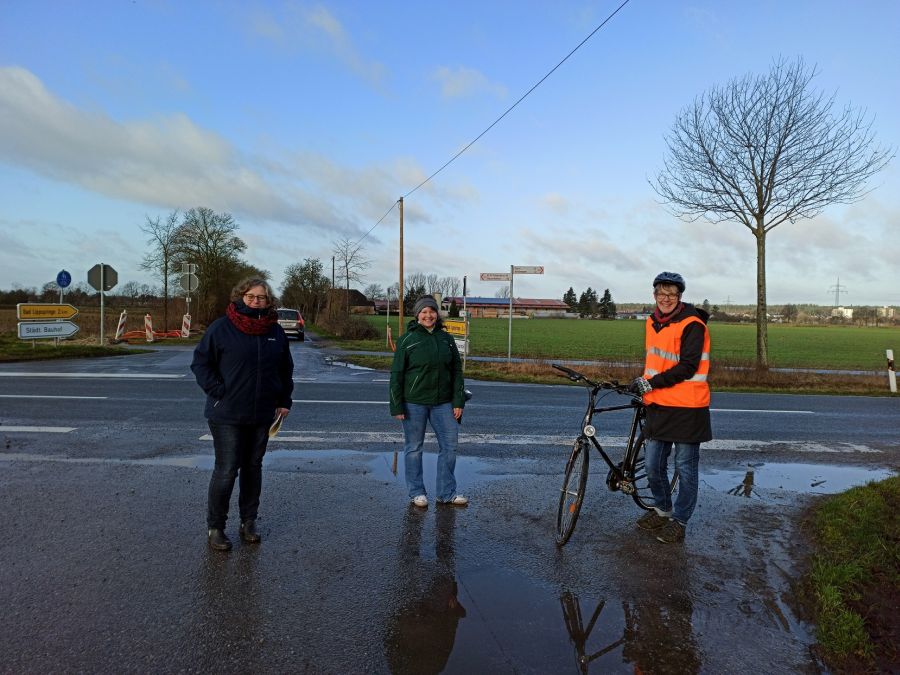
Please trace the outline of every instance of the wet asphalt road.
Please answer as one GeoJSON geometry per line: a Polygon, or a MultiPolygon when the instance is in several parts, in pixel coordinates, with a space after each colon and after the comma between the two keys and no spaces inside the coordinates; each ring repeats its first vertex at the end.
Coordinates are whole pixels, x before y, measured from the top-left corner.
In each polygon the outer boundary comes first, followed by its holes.
{"type": "MultiPolygon", "coordinates": [[[[796,575],[797,515],[817,494],[837,491],[900,468],[897,399],[714,395],[713,419],[717,440],[704,448],[700,500],[684,546],[665,546],[633,528],[640,513],[628,497],[606,491],[600,461],[593,462],[585,505],[572,541],[561,551],[553,543],[556,501],[568,444],[580,421],[583,392],[573,387],[521,386],[471,382],[475,397],[465,412],[457,473],[461,489],[474,500],[467,509],[432,506],[423,513],[407,506],[402,476],[393,474],[394,453],[401,448],[399,426],[386,412],[386,374],[330,364],[312,344],[295,344],[295,410],[267,456],[260,520],[262,545],[239,544],[234,521],[228,523],[236,549],[214,554],[205,547],[204,512],[212,449],[202,417],[202,396],[187,370],[191,352],[182,348],[104,360],[10,364],[0,367],[0,584],[0,672],[405,672],[578,673],[580,653],[589,672],[796,672],[815,672],[809,628],[796,618],[788,600],[789,580],[796,575]]],[[[626,417],[613,415],[600,436],[615,449],[624,441],[626,417]]],[[[426,455],[426,483],[433,484],[434,454],[426,455]]]]}

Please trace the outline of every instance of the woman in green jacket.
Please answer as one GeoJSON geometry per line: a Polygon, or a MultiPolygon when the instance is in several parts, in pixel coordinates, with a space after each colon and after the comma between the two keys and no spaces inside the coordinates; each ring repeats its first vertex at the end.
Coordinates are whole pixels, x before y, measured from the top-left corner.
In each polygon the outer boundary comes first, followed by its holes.
{"type": "Polygon", "coordinates": [[[428,502],[423,477],[422,449],[427,423],[431,424],[439,445],[437,465],[436,497],[439,504],[464,506],[469,502],[466,497],[456,492],[455,467],[458,438],[458,423],[461,418],[465,402],[464,383],[460,357],[454,338],[443,330],[435,299],[429,294],[419,299],[414,306],[414,320],[410,321],[407,331],[397,343],[391,370],[390,393],[390,414],[403,422],[404,436],[405,477],[412,504],[426,509],[428,502]]]}

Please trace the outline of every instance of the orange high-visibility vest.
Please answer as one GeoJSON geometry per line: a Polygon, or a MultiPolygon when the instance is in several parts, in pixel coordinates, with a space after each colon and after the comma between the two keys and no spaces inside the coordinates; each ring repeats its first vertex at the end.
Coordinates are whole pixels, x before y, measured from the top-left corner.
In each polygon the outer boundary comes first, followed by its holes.
{"type": "Polygon", "coordinates": [[[698,317],[690,317],[669,326],[658,332],[652,328],[652,317],[647,319],[645,344],[646,348],[646,357],[643,377],[648,379],[675,366],[680,360],[681,343],[684,330],[691,323],[699,323],[704,328],[704,341],[700,364],[694,376],[672,387],[654,389],[643,395],[644,404],[654,403],[663,406],[696,408],[709,407],[710,393],[707,379],[710,365],[710,338],[709,331],[704,322],[698,317]]]}

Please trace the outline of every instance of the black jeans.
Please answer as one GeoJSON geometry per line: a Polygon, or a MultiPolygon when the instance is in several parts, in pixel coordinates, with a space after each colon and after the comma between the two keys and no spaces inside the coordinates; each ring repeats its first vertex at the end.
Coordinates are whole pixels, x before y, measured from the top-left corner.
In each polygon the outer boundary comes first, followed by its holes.
{"type": "Polygon", "coordinates": [[[209,485],[207,523],[209,529],[225,529],[230,501],[236,477],[239,475],[239,510],[241,521],[256,519],[261,491],[262,475],[262,463],[268,440],[268,423],[260,425],[246,424],[225,424],[209,422],[215,450],[215,465],[209,485]]]}

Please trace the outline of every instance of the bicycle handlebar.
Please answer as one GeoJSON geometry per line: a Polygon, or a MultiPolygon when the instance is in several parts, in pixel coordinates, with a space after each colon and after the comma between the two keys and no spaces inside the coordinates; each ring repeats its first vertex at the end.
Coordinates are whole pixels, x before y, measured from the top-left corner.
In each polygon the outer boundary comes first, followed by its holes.
{"type": "Polygon", "coordinates": [[[635,400],[640,400],[641,396],[629,391],[627,385],[624,385],[615,380],[596,382],[588,378],[584,375],[568,367],[557,364],[550,364],[553,368],[558,370],[565,374],[567,378],[575,382],[583,381],[588,386],[598,389],[603,389],[615,391],[616,393],[628,396],[635,400]]]}

